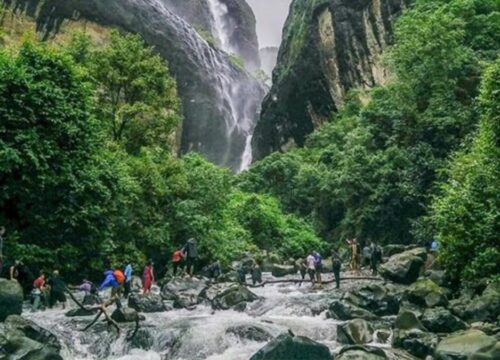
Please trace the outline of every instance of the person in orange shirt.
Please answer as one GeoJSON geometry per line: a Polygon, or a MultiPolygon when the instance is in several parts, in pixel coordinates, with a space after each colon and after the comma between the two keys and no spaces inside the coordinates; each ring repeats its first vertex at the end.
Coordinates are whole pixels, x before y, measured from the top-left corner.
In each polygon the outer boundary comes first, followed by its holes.
{"type": "Polygon", "coordinates": [[[173,271],[173,276],[176,276],[177,272],[177,271],[181,266],[184,256],[184,255],[181,249],[179,248],[173,253],[172,257],[173,271]]]}

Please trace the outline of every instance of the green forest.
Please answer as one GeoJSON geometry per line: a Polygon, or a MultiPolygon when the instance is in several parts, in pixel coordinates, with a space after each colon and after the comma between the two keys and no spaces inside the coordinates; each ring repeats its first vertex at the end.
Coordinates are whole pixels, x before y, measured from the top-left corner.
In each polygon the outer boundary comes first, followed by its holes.
{"type": "Polygon", "coordinates": [[[265,251],[276,259],[301,258],[313,249],[324,253],[351,237],[384,244],[424,244],[433,239],[439,240],[439,260],[452,277],[472,280],[500,275],[500,56],[500,3],[496,0],[419,0],[397,20],[393,46],[385,52],[384,61],[392,80],[371,90],[352,89],[343,108],[309,137],[305,147],[270,155],[239,175],[212,164],[196,153],[177,155],[177,131],[182,121],[182,108],[174,80],[165,61],[138,36],[114,31],[108,43],[98,46],[83,34],[75,34],[67,45],[44,44],[29,36],[18,46],[2,46],[0,53],[0,224],[7,228],[4,257],[22,259],[36,269],[59,269],[69,279],[98,276],[107,264],[123,265],[127,261],[141,266],[149,258],[166,265],[172,251],[191,237],[198,239],[203,261],[220,260],[224,266],[248,253],[258,257],[265,251]]]}

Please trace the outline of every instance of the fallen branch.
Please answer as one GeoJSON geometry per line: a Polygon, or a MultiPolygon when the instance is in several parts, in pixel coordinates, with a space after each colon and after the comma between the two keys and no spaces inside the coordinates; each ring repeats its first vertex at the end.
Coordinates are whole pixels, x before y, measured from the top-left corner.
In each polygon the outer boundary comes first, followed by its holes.
{"type": "MultiPolygon", "coordinates": [[[[251,284],[247,284],[247,286],[255,288],[256,287],[262,287],[268,284],[287,283],[309,283],[311,282],[310,278],[309,280],[305,279],[304,280],[300,279],[284,279],[280,280],[271,280],[265,281],[260,284],[256,285],[251,284]]],[[[340,281],[353,280],[374,280],[383,281],[383,279],[378,277],[367,276],[364,276],[360,277],[344,277],[340,279],[340,281]]],[[[326,284],[335,283],[335,279],[329,279],[331,280],[326,280],[321,282],[321,284],[326,284]]]]}

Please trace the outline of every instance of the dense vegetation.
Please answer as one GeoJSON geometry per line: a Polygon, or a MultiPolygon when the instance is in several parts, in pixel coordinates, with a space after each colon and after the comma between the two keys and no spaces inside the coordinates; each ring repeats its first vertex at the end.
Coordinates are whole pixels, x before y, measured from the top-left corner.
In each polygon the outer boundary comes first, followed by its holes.
{"type": "Polygon", "coordinates": [[[150,256],[160,264],[168,262],[172,250],[191,237],[197,237],[205,261],[220,259],[224,264],[249,252],[256,253],[260,247],[283,257],[302,256],[307,249],[323,246],[311,227],[293,215],[284,215],[277,200],[270,196],[245,193],[235,188],[229,171],[215,166],[193,153],[179,160],[173,153],[175,146],[175,131],[181,120],[180,108],[175,81],[169,76],[167,64],[136,36],[113,32],[106,46],[95,48],[87,37],[78,34],[65,48],[56,48],[30,41],[25,42],[19,49],[3,49],[0,53],[0,157],[1,175],[0,222],[8,228],[5,253],[9,256],[23,259],[34,271],[38,268],[59,268],[69,277],[98,276],[108,264],[119,265],[131,260],[139,267],[150,256]]]}
{"type": "Polygon", "coordinates": [[[245,191],[261,191],[278,197],[286,210],[308,218],[322,236],[332,241],[338,241],[350,236],[356,236],[362,241],[374,240],[381,243],[425,243],[436,237],[442,244],[441,261],[453,275],[484,276],[499,273],[498,137],[494,141],[492,124],[498,123],[498,77],[498,60],[483,77],[488,65],[496,60],[500,46],[500,2],[493,0],[418,0],[397,22],[394,45],[386,55],[387,66],[393,76],[388,85],[378,87],[369,92],[351,92],[342,111],[333,116],[332,121],[311,135],[305,147],[283,154],[274,154],[258,163],[248,172],[240,176],[240,187],[245,191]],[[472,150],[456,156],[452,165],[448,163],[455,152],[471,146],[472,150]],[[481,80],[483,84],[481,96],[483,107],[477,106],[481,80]],[[478,124],[481,117],[483,121],[476,139],[478,124]]]}

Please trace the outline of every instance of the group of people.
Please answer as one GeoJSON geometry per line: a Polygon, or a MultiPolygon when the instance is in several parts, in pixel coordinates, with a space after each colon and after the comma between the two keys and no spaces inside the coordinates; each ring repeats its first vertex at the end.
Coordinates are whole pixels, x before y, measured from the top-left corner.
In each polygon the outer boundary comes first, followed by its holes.
{"type": "Polygon", "coordinates": [[[369,244],[367,244],[363,247],[362,252],[360,251],[361,247],[357,239],[353,238],[354,239],[348,239],[347,242],[350,252],[350,269],[355,272],[359,274],[361,266],[370,267],[373,275],[378,275],[378,266],[382,261],[382,248],[373,241],[369,244]]]}

